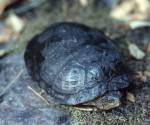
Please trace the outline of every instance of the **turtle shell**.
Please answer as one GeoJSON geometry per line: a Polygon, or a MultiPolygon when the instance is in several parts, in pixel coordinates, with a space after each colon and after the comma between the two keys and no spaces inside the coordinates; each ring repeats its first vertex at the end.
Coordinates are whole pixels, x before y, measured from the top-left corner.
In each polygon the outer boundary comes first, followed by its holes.
{"type": "Polygon", "coordinates": [[[37,35],[32,39],[29,42],[26,49],[24,57],[27,69],[33,80],[37,81],[37,84],[47,92],[51,96],[62,104],[69,104],[73,105],[81,103],[92,100],[97,97],[102,95],[108,91],[112,91],[122,89],[127,87],[129,83],[127,73],[124,71],[123,66],[124,63],[121,55],[111,41],[99,31],[97,29],[91,28],[82,24],[67,22],[63,22],[61,23],[57,23],[49,27],[42,33],[37,35]]]}

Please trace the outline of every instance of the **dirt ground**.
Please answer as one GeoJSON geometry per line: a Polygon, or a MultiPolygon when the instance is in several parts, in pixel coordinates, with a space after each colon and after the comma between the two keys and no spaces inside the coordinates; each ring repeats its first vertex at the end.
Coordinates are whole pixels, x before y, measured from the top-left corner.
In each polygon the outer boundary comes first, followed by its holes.
{"type": "MultiPolygon", "coordinates": [[[[55,22],[66,21],[70,21],[79,22],[85,24],[89,26],[98,28],[106,35],[111,38],[118,47],[123,54],[125,59],[128,63],[129,66],[133,71],[141,73],[141,81],[134,81],[135,87],[131,90],[135,98],[135,102],[131,102],[127,100],[118,108],[114,109],[110,111],[96,112],[89,112],[72,109],[65,110],[65,113],[61,111],[52,111],[53,109],[49,108],[39,99],[31,92],[26,88],[30,81],[30,80],[25,72],[18,84],[3,98],[0,107],[0,125],[6,125],[14,122],[15,125],[23,125],[34,124],[32,120],[39,119],[41,118],[41,121],[36,122],[41,125],[56,124],[60,124],[67,125],[71,124],[76,125],[150,125],[150,61],[150,26],[147,26],[134,29],[129,28],[125,28],[121,25],[122,23],[110,17],[109,14],[111,10],[99,5],[95,7],[89,3],[88,7],[83,7],[78,4],[70,5],[66,2],[61,4],[61,6],[53,7],[48,4],[45,4],[37,9],[35,13],[35,19],[31,18],[33,16],[29,14],[29,19],[26,24],[25,28],[21,34],[18,41],[13,43],[17,46],[17,50],[15,53],[8,56],[0,60],[0,71],[1,85],[0,89],[2,90],[6,85],[16,74],[21,69],[25,69],[22,56],[27,42],[36,34],[43,31],[46,27],[55,22]],[[147,55],[142,59],[138,60],[132,57],[128,49],[128,41],[129,41],[137,45],[147,55]],[[20,105],[19,106],[19,112],[26,111],[26,115],[22,115],[22,117],[26,116],[26,118],[19,119],[12,122],[12,118],[18,117],[17,115],[13,116],[13,112],[15,114],[16,110],[18,110],[16,105],[20,105]],[[16,104],[16,100],[13,104],[13,99],[22,101],[16,104]],[[49,117],[54,121],[54,122],[49,122],[49,117]],[[12,113],[8,115],[4,115],[6,112],[12,113]],[[16,72],[11,74],[11,69],[16,72]],[[46,109],[40,108],[41,104],[46,109]],[[56,114],[53,118],[49,115],[56,114]],[[55,122],[58,117],[59,117],[59,121],[55,122]],[[34,97],[32,99],[29,94],[30,94],[34,97]],[[145,76],[146,72],[149,75],[145,76]],[[19,68],[14,70],[13,68],[19,68]],[[30,122],[26,122],[29,120],[30,118],[30,122]],[[29,103],[34,103],[32,104],[26,104],[29,103]],[[27,102],[23,100],[28,100],[27,102]],[[36,115],[39,113],[41,115],[36,115]],[[43,118],[44,116],[47,118],[43,118]],[[5,121],[9,121],[9,123],[5,121]],[[15,107],[12,109],[10,108],[15,107]],[[4,79],[4,81],[1,80],[4,79]]],[[[150,18],[146,19],[150,21],[150,18]]]]}

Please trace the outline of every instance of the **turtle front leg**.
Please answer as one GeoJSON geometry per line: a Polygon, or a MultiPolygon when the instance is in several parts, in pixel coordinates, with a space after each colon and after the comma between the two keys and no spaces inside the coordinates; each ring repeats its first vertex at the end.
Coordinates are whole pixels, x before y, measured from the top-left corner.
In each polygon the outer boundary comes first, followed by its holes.
{"type": "Polygon", "coordinates": [[[122,98],[122,94],[118,91],[111,91],[107,93],[102,97],[101,97],[94,101],[95,105],[96,106],[98,110],[109,110],[115,108],[119,106],[121,102],[120,101],[121,96],[122,98]]]}
{"type": "Polygon", "coordinates": [[[121,102],[120,101],[121,96],[122,98],[122,94],[118,91],[111,91],[105,94],[101,97],[98,98],[92,101],[84,103],[84,104],[74,106],[77,107],[75,108],[83,111],[100,111],[109,110],[115,108],[119,106],[121,102]]]}

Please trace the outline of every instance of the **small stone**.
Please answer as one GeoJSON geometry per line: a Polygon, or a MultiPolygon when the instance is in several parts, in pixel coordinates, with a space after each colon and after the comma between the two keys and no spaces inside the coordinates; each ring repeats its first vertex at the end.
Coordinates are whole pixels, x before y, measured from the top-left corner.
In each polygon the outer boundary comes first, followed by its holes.
{"type": "Polygon", "coordinates": [[[133,102],[135,102],[135,97],[133,93],[127,92],[127,97],[126,97],[128,101],[133,102]]]}

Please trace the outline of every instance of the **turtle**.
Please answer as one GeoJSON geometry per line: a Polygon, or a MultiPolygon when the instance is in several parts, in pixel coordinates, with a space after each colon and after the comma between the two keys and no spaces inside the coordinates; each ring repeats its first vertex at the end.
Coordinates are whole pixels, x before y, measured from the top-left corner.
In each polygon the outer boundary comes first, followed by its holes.
{"type": "Polygon", "coordinates": [[[54,98],[59,104],[75,106],[81,105],[84,106],[91,106],[99,110],[109,110],[120,106],[124,91],[129,87],[130,81],[129,75],[128,71],[126,67],[126,63],[121,53],[112,40],[105,36],[99,29],[90,27],[84,24],[79,23],[75,22],[58,22],[51,25],[41,33],[35,35],[28,43],[24,55],[25,64],[27,68],[27,70],[33,81],[35,81],[37,86],[44,90],[49,96],[54,98]]]}

